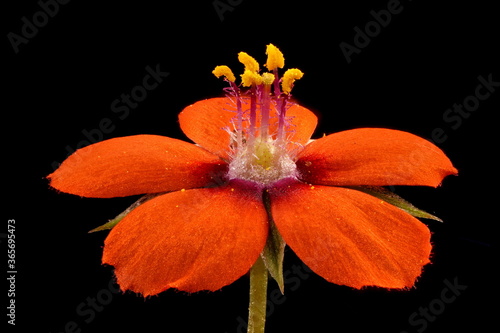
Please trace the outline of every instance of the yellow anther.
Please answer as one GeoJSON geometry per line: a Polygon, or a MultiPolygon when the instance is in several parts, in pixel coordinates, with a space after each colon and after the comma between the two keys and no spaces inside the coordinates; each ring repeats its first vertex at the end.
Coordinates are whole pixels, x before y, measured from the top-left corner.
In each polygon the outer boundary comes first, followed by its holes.
{"type": "Polygon", "coordinates": [[[273,70],[279,68],[283,68],[284,66],[284,57],[281,51],[276,47],[272,44],[268,44],[266,49],[266,53],[268,56],[266,64],[266,66],[269,70],[273,70]]]}
{"type": "Polygon", "coordinates": [[[232,82],[234,82],[236,78],[235,77],[231,70],[228,66],[223,65],[221,66],[216,66],[212,73],[218,78],[221,76],[225,76],[226,79],[232,82]]]}
{"type": "Polygon", "coordinates": [[[263,73],[262,76],[262,80],[264,84],[269,85],[273,83],[275,79],[275,76],[271,73],[263,73]]]}
{"type": "Polygon", "coordinates": [[[238,60],[245,66],[245,70],[253,71],[254,72],[258,72],[259,70],[259,65],[257,61],[252,57],[246,53],[244,52],[240,52],[238,55],[238,60]]]}
{"type": "Polygon", "coordinates": [[[244,87],[248,87],[254,85],[260,85],[263,81],[262,76],[255,72],[250,70],[246,69],[242,75],[241,74],[242,84],[244,87]]]}
{"type": "Polygon", "coordinates": [[[294,81],[299,79],[303,77],[303,72],[298,69],[293,68],[295,69],[288,69],[284,74],[282,80],[282,89],[285,94],[289,94],[292,89],[294,81]]]}

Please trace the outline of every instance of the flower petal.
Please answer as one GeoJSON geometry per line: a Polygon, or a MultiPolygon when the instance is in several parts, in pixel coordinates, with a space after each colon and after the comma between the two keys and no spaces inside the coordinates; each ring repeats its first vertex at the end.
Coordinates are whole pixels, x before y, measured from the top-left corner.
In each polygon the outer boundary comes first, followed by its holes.
{"type": "MultiPolygon", "coordinates": [[[[305,146],[309,141],[312,135],[316,128],[317,124],[317,118],[315,114],[308,109],[297,104],[292,104],[286,112],[286,116],[290,119],[291,130],[288,134],[288,140],[291,144],[290,148],[297,147],[297,145],[305,146]]],[[[272,131],[273,123],[277,130],[278,125],[277,116],[270,122],[272,131]]]]}
{"type": "MultiPolygon", "coordinates": [[[[223,97],[203,100],[187,107],[179,114],[179,120],[181,128],[188,138],[213,153],[226,159],[230,156],[230,136],[228,131],[234,130],[236,126],[232,123],[236,118],[236,105],[230,98],[223,97]]],[[[285,114],[289,117],[291,124],[291,130],[288,140],[294,144],[289,146],[294,149],[297,145],[304,145],[308,142],[316,127],[317,123],[317,118],[311,111],[297,104],[292,104],[285,114]]],[[[271,108],[270,133],[276,132],[278,119],[275,108],[271,108]]],[[[248,98],[244,98],[243,108],[246,112],[248,108],[248,98]]],[[[258,109],[257,122],[257,126],[260,126],[260,112],[258,109]]],[[[248,128],[248,122],[244,122],[244,129],[248,128]]]]}
{"type": "Polygon", "coordinates": [[[246,273],[256,260],[264,247],[268,232],[267,215],[263,206],[261,192],[252,187],[234,181],[223,187],[178,191],[162,195],[147,202],[135,209],[120,222],[110,233],[105,241],[103,263],[113,265],[118,282],[122,290],[130,290],[146,296],[157,294],[169,288],[190,292],[205,290],[215,291],[231,283],[246,273]]]}
{"type": "Polygon", "coordinates": [[[421,272],[423,266],[428,263],[431,247],[429,230],[423,223],[399,209],[379,199],[355,190],[344,188],[308,185],[301,183],[290,183],[270,189],[272,213],[277,226],[284,240],[303,261],[315,272],[330,282],[355,288],[366,286],[376,286],[388,288],[400,288],[411,287],[421,272]]]}
{"type": "Polygon", "coordinates": [[[232,128],[231,124],[231,120],[236,116],[235,112],[236,108],[229,98],[212,98],[197,102],[185,108],[179,115],[179,121],[181,129],[189,139],[211,152],[219,156],[227,159],[230,151],[230,136],[226,129],[232,128]]]}
{"type": "Polygon", "coordinates": [[[205,186],[216,183],[215,177],[219,177],[224,174],[227,167],[225,163],[216,156],[195,145],[182,141],[166,137],[153,135],[137,135],[126,137],[116,138],[104,141],[82,148],[67,158],[55,172],[48,176],[51,186],[63,192],[88,197],[106,198],[149,193],[156,193],[205,186]]]}
{"type": "Polygon", "coordinates": [[[317,140],[306,146],[303,151],[299,153],[297,164],[302,180],[308,183],[339,186],[366,185],[382,186],[389,185],[420,185],[437,187],[446,176],[458,173],[448,158],[437,146],[426,140],[406,132],[395,130],[375,128],[362,128],[332,134],[317,140]]]}

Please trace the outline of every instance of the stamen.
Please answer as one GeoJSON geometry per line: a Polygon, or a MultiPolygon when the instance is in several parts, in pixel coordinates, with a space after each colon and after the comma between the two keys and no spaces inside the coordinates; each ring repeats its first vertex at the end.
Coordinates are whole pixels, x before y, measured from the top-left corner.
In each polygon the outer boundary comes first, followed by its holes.
{"type": "Polygon", "coordinates": [[[248,146],[252,146],[254,144],[256,132],[257,114],[257,90],[256,85],[252,85],[250,94],[250,131],[249,135],[247,139],[247,144],[248,146]]]}
{"type": "Polygon", "coordinates": [[[281,51],[276,47],[272,44],[268,44],[266,49],[266,53],[268,56],[267,63],[266,61],[266,66],[270,71],[279,68],[283,68],[284,66],[284,57],[281,51]]]}
{"type": "Polygon", "coordinates": [[[287,95],[287,97],[283,97],[283,96],[278,99],[277,107],[279,116],[278,123],[277,142],[281,145],[285,138],[285,118],[287,107],[286,103],[290,95],[287,95]]]}
{"type": "Polygon", "coordinates": [[[242,132],[243,128],[243,113],[241,103],[241,98],[239,93],[239,89],[235,82],[236,78],[231,70],[228,66],[223,65],[219,66],[216,66],[212,73],[218,78],[224,76],[227,81],[229,81],[230,86],[228,95],[234,96],[236,100],[237,111],[236,132],[236,140],[238,147],[241,147],[243,142],[242,132]]]}
{"type": "Polygon", "coordinates": [[[236,79],[230,68],[227,66],[224,65],[220,66],[216,66],[212,73],[218,78],[222,76],[225,76],[226,79],[231,82],[234,82],[236,79]]]}
{"type": "Polygon", "coordinates": [[[245,73],[241,75],[242,83],[243,87],[249,87],[255,85],[260,85],[263,81],[263,79],[261,75],[260,75],[256,72],[247,69],[243,72],[245,73]]]}
{"type": "Polygon", "coordinates": [[[235,83],[230,81],[230,85],[234,96],[236,100],[237,113],[236,132],[237,130],[236,137],[238,147],[242,147],[243,143],[243,114],[242,103],[240,94],[239,89],[235,83]]]}
{"type": "Polygon", "coordinates": [[[234,75],[227,66],[217,66],[212,73],[218,77],[224,76],[231,86],[227,90],[228,96],[236,103],[237,115],[233,120],[234,130],[231,131],[231,142],[232,154],[229,166],[228,179],[242,179],[259,183],[265,185],[270,184],[284,178],[293,177],[297,175],[294,153],[290,150],[286,136],[290,126],[287,122],[286,113],[289,107],[290,93],[296,80],[302,78],[303,74],[299,69],[291,69],[285,72],[281,80],[278,74],[278,69],[284,67],[284,57],[280,50],[270,43],[266,48],[267,60],[265,65],[269,71],[260,75],[260,66],[255,59],[244,52],[238,53],[238,59],[245,67],[241,79],[241,86],[236,84],[234,75]],[[271,112],[274,107],[277,117],[277,129],[270,134],[271,112]],[[247,96],[249,101],[248,112],[243,112],[243,96],[247,96]],[[241,87],[250,87],[244,94],[241,87]]]}
{"type": "Polygon", "coordinates": [[[268,141],[269,131],[270,105],[271,107],[271,85],[274,80],[274,75],[268,73],[264,73],[263,78],[265,74],[269,74],[263,79],[264,83],[261,93],[261,139],[264,143],[268,141]],[[272,76],[272,80],[269,80],[269,76],[272,76]]]}
{"type": "Polygon", "coordinates": [[[294,81],[299,79],[303,77],[303,72],[298,69],[294,68],[295,69],[288,69],[284,74],[282,80],[282,86],[283,92],[288,95],[291,91],[293,87],[294,81]]]}
{"type": "Polygon", "coordinates": [[[240,52],[238,55],[238,59],[241,63],[245,65],[245,71],[247,70],[255,72],[258,72],[260,68],[258,62],[252,57],[246,53],[244,52],[240,52]]]}
{"type": "Polygon", "coordinates": [[[271,73],[263,73],[262,76],[262,82],[266,85],[270,85],[274,82],[275,78],[275,75],[271,73]]]}

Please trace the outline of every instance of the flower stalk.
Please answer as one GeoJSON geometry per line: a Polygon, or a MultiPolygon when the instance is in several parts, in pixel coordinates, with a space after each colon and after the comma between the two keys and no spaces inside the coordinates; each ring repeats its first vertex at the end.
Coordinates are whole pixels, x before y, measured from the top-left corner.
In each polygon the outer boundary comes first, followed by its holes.
{"type": "Polygon", "coordinates": [[[264,333],[265,328],[267,299],[268,271],[261,257],[260,256],[250,271],[250,296],[249,307],[248,328],[247,333],[264,333]]]}

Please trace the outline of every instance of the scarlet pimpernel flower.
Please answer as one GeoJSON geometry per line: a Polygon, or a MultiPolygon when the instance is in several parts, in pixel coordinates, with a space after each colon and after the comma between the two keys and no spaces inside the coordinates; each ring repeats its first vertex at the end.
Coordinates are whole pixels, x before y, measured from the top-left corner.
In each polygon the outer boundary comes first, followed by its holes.
{"type": "Polygon", "coordinates": [[[112,229],[104,242],[103,263],[114,266],[117,281],[123,291],[129,290],[147,296],[154,295],[170,288],[189,292],[219,290],[259,266],[266,281],[268,272],[283,289],[282,260],[286,243],[308,267],[329,282],[356,288],[371,286],[400,289],[412,287],[429,260],[431,249],[429,229],[415,217],[438,219],[416,208],[383,187],[391,185],[413,185],[437,187],[446,176],[458,173],[443,152],[429,141],[403,131],[379,128],[352,129],[310,140],[318,122],[315,114],[291,100],[292,87],[304,74],[298,69],[288,69],[279,77],[285,61],[282,52],[271,43],[267,48],[266,70],[251,56],[241,51],[237,57],[244,67],[240,85],[229,66],[217,66],[212,73],[227,80],[226,97],[203,100],[187,107],[179,114],[180,128],[196,144],[157,135],[140,135],[110,139],[78,150],[49,176],[51,186],[59,191],[85,197],[106,198],[146,194],[140,200],[115,219],[98,229],[112,229]]]}

